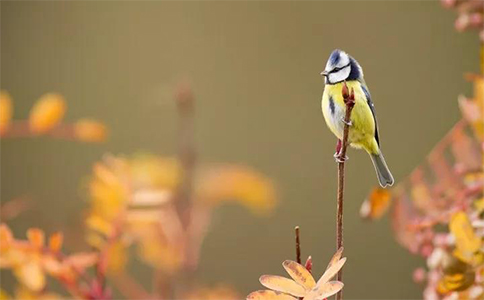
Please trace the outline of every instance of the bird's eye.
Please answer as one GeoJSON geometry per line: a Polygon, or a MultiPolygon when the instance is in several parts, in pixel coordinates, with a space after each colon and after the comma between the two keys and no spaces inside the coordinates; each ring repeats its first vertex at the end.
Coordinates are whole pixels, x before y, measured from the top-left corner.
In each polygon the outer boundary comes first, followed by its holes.
{"type": "Polygon", "coordinates": [[[349,62],[347,65],[340,67],[336,67],[332,70],[328,73],[334,73],[339,71],[351,65],[350,64],[349,62]]]}

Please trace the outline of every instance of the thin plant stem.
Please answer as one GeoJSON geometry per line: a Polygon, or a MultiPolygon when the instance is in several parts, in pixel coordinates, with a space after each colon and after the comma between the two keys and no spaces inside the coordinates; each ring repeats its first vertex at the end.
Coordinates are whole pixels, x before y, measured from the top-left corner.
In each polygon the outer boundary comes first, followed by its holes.
{"type": "Polygon", "coordinates": [[[195,132],[194,119],[194,111],[195,103],[192,91],[187,85],[180,85],[176,93],[175,98],[177,103],[179,118],[179,130],[178,157],[181,164],[183,177],[180,188],[179,187],[177,198],[178,210],[181,216],[182,225],[183,224],[185,228],[189,222],[189,207],[192,194],[193,179],[196,162],[196,156],[194,130],[195,132]]]}
{"type": "Polygon", "coordinates": [[[302,263],[301,258],[300,238],[300,230],[299,226],[296,226],[295,228],[295,232],[296,250],[296,257],[297,263],[301,264],[302,263]]]}
{"type": "MultiPolygon", "coordinates": [[[[348,92],[348,88],[346,82],[345,82],[342,89],[342,93],[346,107],[346,113],[345,113],[343,138],[341,142],[341,149],[337,155],[338,167],[338,180],[337,203],[336,233],[336,248],[337,250],[343,247],[343,214],[344,192],[345,171],[346,149],[347,151],[350,122],[351,120],[351,113],[354,106],[354,91],[348,92]]],[[[336,300],[343,300],[343,295],[341,290],[336,296],[336,300]]],[[[337,281],[342,281],[342,270],[339,270],[337,277],[337,281]]]]}

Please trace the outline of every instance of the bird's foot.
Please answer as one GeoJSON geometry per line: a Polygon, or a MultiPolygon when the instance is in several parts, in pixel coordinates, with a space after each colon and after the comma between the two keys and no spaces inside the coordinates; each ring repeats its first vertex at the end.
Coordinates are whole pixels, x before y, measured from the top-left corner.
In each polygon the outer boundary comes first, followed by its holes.
{"type": "Polygon", "coordinates": [[[341,121],[345,124],[349,126],[352,126],[352,122],[350,121],[346,121],[344,117],[340,119],[342,120],[341,121]]]}
{"type": "Polygon", "coordinates": [[[341,158],[341,154],[338,152],[337,152],[333,155],[334,157],[336,162],[339,163],[343,163],[349,159],[349,157],[348,156],[342,157],[341,158]]]}

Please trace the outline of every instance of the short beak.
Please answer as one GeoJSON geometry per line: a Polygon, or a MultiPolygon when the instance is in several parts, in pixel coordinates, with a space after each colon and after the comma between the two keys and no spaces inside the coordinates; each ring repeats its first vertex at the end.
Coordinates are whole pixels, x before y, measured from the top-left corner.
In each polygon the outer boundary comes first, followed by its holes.
{"type": "Polygon", "coordinates": [[[326,77],[327,75],[328,77],[328,72],[327,71],[323,71],[319,74],[326,77]]]}

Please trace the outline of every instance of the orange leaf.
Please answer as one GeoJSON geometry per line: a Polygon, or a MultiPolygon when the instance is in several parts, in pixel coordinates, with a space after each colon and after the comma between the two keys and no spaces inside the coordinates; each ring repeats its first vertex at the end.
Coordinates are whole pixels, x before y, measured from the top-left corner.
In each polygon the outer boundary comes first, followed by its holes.
{"type": "Polygon", "coordinates": [[[297,300],[297,298],[291,296],[283,293],[267,290],[262,290],[258,291],[255,291],[248,295],[246,299],[249,300],[297,300]]]}
{"type": "Polygon", "coordinates": [[[316,284],[314,279],[310,272],[304,267],[296,262],[289,260],[287,260],[283,262],[283,266],[287,272],[296,282],[304,287],[309,290],[313,288],[316,284]]]}
{"type": "Polygon", "coordinates": [[[8,92],[2,90],[1,92],[0,90],[0,135],[6,132],[10,124],[13,112],[12,100],[8,92]]]}
{"type": "Polygon", "coordinates": [[[27,237],[29,241],[34,247],[39,249],[43,247],[45,243],[45,236],[44,232],[40,229],[36,228],[29,228],[27,232],[27,237]]]}
{"type": "Polygon", "coordinates": [[[391,195],[389,190],[377,187],[372,190],[369,196],[363,203],[360,210],[360,216],[363,218],[368,218],[373,220],[381,218],[385,213],[388,209],[389,205],[390,205],[391,195]]]}
{"type": "Polygon", "coordinates": [[[74,125],[74,133],[77,139],[84,142],[102,142],[106,140],[107,134],[107,130],[106,126],[102,123],[94,120],[86,119],[82,119],[77,121],[74,125]]]}
{"type": "Polygon", "coordinates": [[[57,94],[50,93],[44,95],[35,103],[30,112],[29,122],[31,130],[36,133],[43,133],[50,130],[59,124],[64,116],[66,108],[65,100],[61,95],[57,94]]]}
{"type": "Polygon", "coordinates": [[[50,236],[49,241],[49,248],[54,252],[58,252],[61,250],[63,242],[63,235],[61,232],[57,232],[50,236]]]}
{"type": "Polygon", "coordinates": [[[262,285],[272,290],[289,294],[296,297],[304,297],[307,292],[305,288],[299,284],[294,281],[284,277],[272,275],[262,275],[259,280],[262,285]]]}
{"type": "Polygon", "coordinates": [[[5,224],[0,224],[0,250],[3,251],[7,249],[11,244],[13,240],[13,236],[11,231],[7,225],[5,224]]]}

